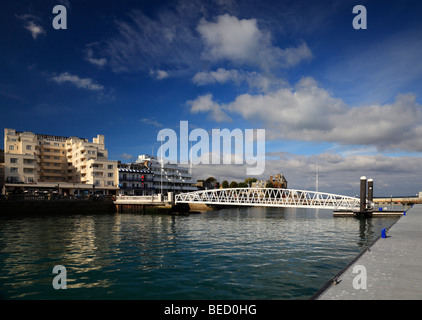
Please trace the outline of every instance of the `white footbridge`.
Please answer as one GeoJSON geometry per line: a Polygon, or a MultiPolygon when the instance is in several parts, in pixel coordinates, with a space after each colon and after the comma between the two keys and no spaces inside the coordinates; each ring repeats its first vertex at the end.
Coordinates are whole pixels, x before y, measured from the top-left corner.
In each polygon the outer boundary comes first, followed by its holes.
{"type": "Polygon", "coordinates": [[[175,203],[198,203],[210,205],[256,206],[279,207],[314,208],[318,208],[336,210],[352,210],[360,207],[360,199],[353,197],[334,194],[311,191],[289,189],[267,188],[229,188],[227,189],[215,189],[198,191],[179,194],[175,195],[175,203]]]}

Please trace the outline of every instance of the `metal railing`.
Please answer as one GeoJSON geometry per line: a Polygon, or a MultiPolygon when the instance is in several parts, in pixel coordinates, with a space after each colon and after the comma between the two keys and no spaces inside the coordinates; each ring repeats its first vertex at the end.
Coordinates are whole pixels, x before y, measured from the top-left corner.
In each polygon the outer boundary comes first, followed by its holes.
{"type": "Polygon", "coordinates": [[[351,209],[358,208],[360,204],[360,200],[358,198],[334,194],[311,191],[290,189],[262,188],[230,188],[226,189],[220,189],[204,190],[179,194],[175,195],[175,203],[202,203],[212,205],[260,206],[279,207],[319,208],[331,209],[335,210],[340,209],[351,209]]]}

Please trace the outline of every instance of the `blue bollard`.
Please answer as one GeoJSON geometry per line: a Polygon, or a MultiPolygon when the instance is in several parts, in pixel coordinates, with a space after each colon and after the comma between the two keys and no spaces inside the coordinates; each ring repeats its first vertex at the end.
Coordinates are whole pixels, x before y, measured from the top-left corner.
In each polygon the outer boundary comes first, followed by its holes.
{"type": "Polygon", "coordinates": [[[406,211],[404,211],[403,213],[404,217],[406,215],[406,211]]]}
{"type": "Polygon", "coordinates": [[[381,238],[386,238],[386,233],[387,229],[382,229],[381,236],[381,238]]]}

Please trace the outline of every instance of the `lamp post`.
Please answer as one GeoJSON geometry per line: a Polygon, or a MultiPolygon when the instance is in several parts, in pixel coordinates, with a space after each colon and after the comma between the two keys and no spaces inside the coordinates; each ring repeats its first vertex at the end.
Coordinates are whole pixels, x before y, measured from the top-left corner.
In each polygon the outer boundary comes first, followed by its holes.
{"type": "Polygon", "coordinates": [[[161,137],[161,149],[160,147],[161,151],[161,176],[160,174],[161,178],[161,196],[163,193],[163,175],[164,171],[163,160],[163,156],[162,143],[163,139],[162,141],[162,134],[161,137]]]}

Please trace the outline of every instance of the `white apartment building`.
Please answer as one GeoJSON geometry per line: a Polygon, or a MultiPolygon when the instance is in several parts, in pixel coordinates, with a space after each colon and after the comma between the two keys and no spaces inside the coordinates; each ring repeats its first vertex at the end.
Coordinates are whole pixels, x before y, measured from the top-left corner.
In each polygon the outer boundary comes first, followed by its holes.
{"type": "Polygon", "coordinates": [[[30,132],[20,132],[13,129],[4,129],[4,182],[3,193],[18,189],[38,191],[53,190],[63,193],[73,194],[82,193],[90,193],[115,194],[118,189],[117,161],[108,161],[108,152],[105,148],[104,135],[99,135],[90,142],[86,139],[74,137],[64,137],[51,135],[37,134],[30,132]]]}
{"type": "Polygon", "coordinates": [[[142,163],[154,173],[153,180],[153,187],[157,195],[158,193],[166,194],[171,191],[174,194],[192,191],[196,191],[197,187],[193,185],[197,182],[193,181],[192,174],[189,169],[189,168],[176,165],[177,164],[164,163],[163,166],[160,160],[153,156],[146,154],[144,155],[139,155],[135,163],[142,163]]]}
{"type": "Polygon", "coordinates": [[[130,163],[126,164],[118,163],[119,179],[119,185],[120,189],[119,194],[122,195],[138,196],[143,195],[154,195],[155,191],[153,187],[154,181],[154,175],[152,171],[141,163],[130,163]]]}

